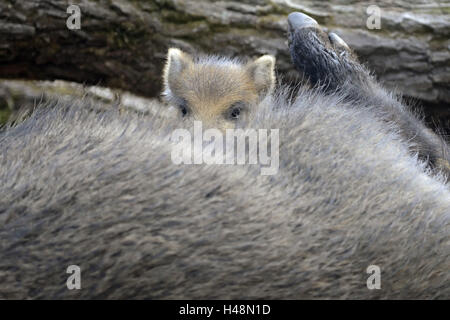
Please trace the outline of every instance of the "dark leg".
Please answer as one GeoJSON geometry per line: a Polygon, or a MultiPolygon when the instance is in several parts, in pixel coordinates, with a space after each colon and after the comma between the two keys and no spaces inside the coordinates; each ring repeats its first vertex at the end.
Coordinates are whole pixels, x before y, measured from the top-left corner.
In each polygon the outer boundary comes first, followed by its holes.
{"type": "Polygon", "coordinates": [[[357,61],[356,57],[344,41],[334,33],[326,34],[322,30],[316,21],[310,17],[301,13],[295,12],[288,15],[288,22],[289,30],[288,35],[290,51],[294,65],[298,72],[304,75],[308,78],[312,85],[323,85],[322,87],[325,91],[332,92],[346,85],[362,86],[367,83],[370,77],[369,72],[357,61]]]}
{"type": "Polygon", "coordinates": [[[412,143],[412,152],[417,152],[420,158],[429,162],[431,167],[441,170],[450,178],[450,149],[443,139],[427,127],[394,95],[382,87],[358,61],[356,56],[340,37],[333,33],[326,35],[315,20],[304,14],[296,12],[288,15],[288,35],[290,51],[293,63],[297,71],[305,76],[311,83],[326,94],[340,94],[347,100],[359,105],[370,107],[380,119],[395,124],[406,141],[412,143]]]}

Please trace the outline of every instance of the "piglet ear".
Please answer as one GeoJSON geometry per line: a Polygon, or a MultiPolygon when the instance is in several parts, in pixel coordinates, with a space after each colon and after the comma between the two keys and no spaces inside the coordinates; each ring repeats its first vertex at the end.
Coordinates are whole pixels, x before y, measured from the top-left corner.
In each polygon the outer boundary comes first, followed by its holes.
{"type": "Polygon", "coordinates": [[[267,94],[271,93],[274,87],[275,83],[275,58],[270,55],[265,55],[251,62],[247,66],[247,71],[251,79],[254,81],[255,87],[261,99],[265,97],[267,94]]]}
{"type": "Polygon", "coordinates": [[[167,61],[165,65],[163,75],[164,85],[166,89],[170,89],[170,84],[174,82],[179,76],[183,70],[190,66],[193,62],[192,57],[188,54],[178,49],[174,48],[169,48],[167,56],[167,61]]]}

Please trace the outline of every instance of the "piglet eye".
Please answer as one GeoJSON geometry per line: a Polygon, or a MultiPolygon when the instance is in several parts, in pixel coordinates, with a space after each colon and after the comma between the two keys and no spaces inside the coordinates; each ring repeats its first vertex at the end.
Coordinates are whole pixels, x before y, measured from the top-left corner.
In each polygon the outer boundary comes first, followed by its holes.
{"type": "Polygon", "coordinates": [[[179,108],[182,114],[182,117],[185,117],[188,113],[188,109],[189,111],[187,104],[188,103],[184,100],[179,104],[179,108]]]}
{"type": "Polygon", "coordinates": [[[180,106],[181,111],[183,116],[186,116],[187,114],[187,108],[184,106],[180,106]]]}
{"type": "Polygon", "coordinates": [[[236,120],[240,118],[242,111],[243,113],[244,103],[242,102],[236,102],[238,103],[234,103],[229,109],[227,114],[227,118],[231,120],[236,120]]]}
{"type": "Polygon", "coordinates": [[[232,119],[236,119],[239,118],[240,113],[240,109],[239,108],[236,108],[232,109],[232,110],[230,114],[230,116],[232,119]]]}

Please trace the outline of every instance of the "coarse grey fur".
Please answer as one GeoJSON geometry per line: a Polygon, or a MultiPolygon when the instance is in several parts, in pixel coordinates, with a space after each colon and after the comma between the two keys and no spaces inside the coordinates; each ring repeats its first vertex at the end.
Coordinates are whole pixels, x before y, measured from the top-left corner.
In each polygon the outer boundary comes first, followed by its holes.
{"type": "Polygon", "coordinates": [[[249,127],[280,128],[280,168],[277,175],[261,177],[259,165],[174,165],[170,159],[170,132],[181,125],[163,117],[143,117],[111,111],[92,112],[78,106],[38,109],[24,122],[6,130],[0,136],[0,298],[205,298],[441,298],[450,299],[449,256],[450,191],[438,177],[430,176],[423,163],[409,154],[408,146],[397,133],[380,121],[366,108],[345,103],[340,99],[301,89],[295,101],[290,103],[284,92],[265,100],[249,127]],[[82,289],[70,291],[66,287],[66,268],[74,263],[82,269],[82,289]],[[368,290],[366,267],[377,264],[382,270],[380,290],[368,290]]]}
{"type": "Polygon", "coordinates": [[[450,298],[450,192],[444,175],[432,171],[411,149],[412,142],[407,140],[396,122],[380,118],[377,106],[363,99],[351,100],[345,91],[337,90],[333,94],[301,87],[295,99],[282,89],[264,99],[243,127],[280,129],[280,167],[277,175],[261,176],[260,165],[174,165],[170,158],[172,146],[170,136],[175,128],[192,126],[190,121],[178,121],[166,115],[167,108],[150,117],[114,111],[89,111],[83,101],[37,109],[27,120],[0,133],[0,298],[103,298],[204,299],[251,298],[255,299],[344,298],[368,299],[373,298],[450,298]],[[71,290],[66,287],[67,267],[74,264],[81,267],[81,290],[71,290]],[[381,290],[369,290],[366,284],[370,264],[381,267],[381,290]]]}

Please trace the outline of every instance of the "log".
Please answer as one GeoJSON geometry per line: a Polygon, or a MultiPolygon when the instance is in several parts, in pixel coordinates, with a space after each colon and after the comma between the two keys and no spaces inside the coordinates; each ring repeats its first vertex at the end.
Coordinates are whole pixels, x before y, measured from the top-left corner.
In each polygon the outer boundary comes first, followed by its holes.
{"type": "Polygon", "coordinates": [[[167,48],[175,46],[187,51],[213,53],[235,56],[253,57],[264,54],[276,55],[278,72],[288,82],[296,77],[291,64],[286,41],[286,15],[293,11],[301,11],[313,17],[320,23],[340,35],[375,73],[382,83],[426,104],[428,113],[435,113],[444,120],[450,118],[450,18],[450,4],[445,1],[376,1],[381,10],[381,29],[367,29],[368,7],[374,2],[342,0],[338,3],[330,1],[260,0],[230,1],[183,0],[154,0],[138,1],[116,0],[86,0],[70,2],[79,6],[81,13],[79,30],[70,30],[66,23],[72,12],[67,12],[69,2],[61,0],[43,0],[11,1],[0,0],[0,78],[47,80],[60,79],[127,90],[140,95],[151,97],[157,96],[161,88],[161,72],[167,48]]]}
{"type": "MultiPolygon", "coordinates": [[[[53,81],[35,81],[13,80],[4,80],[0,82],[0,126],[8,122],[17,122],[23,119],[33,111],[38,104],[43,104],[52,105],[56,103],[61,104],[71,103],[75,100],[84,100],[84,105],[97,111],[104,110],[111,108],[116,108],[121,111],[130,111],[153,116],[157,116],[161,103],[157,98],[145,98],[137,96],[119,89],[114,89],[96,86],[87,86],[76,83],[59,80],[53,81]]],[[[164,113],[175,118],[179,117],[177,111],[174,107],[171,113],[164,113]]]]}

